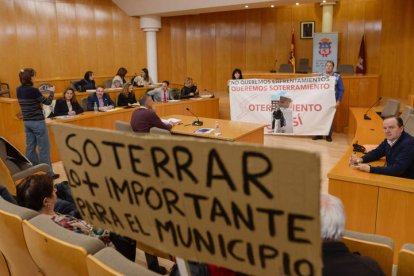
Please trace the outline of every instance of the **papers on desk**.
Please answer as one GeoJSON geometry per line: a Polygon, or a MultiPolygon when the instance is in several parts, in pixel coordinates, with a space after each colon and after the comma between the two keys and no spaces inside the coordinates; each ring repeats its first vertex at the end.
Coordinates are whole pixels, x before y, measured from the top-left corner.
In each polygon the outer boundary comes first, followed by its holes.
{"type": "Polygon", "coordinates": [[[64,119],[73,118],[77,116],[78,115],[63,115],[59,116],[55,116],[54,118],[59,119],[64,119]]]}
{"type": "Polygon", "coordinates": [[[201,128],[197,130],[193,133],[198,134],[208,134],[213,132],[215,130],[212,128],[201,128]]]}
{"type": "Polygon", "coordinates": [[[211,98],[214,96],[211,94],[208,94],[204,95],[200,95],[200,98],[211,98]]]}
{"type": "Polygon", "coordinates": [[[165,119],[161,119],[164,124],[178,124],[182,123],[182,120],[181,119],[173,118],[169,118],[165,119]]]}
{"type": "Polygon", "coordinates": [[[168,102],[179,102],[181,100],[168,100],[168,102]]]}
{"type": "Polygon", "coordinates": [[[90,89],[86,90],[86,92],[92,93],[96,92],[96,89],[90,89]]]}

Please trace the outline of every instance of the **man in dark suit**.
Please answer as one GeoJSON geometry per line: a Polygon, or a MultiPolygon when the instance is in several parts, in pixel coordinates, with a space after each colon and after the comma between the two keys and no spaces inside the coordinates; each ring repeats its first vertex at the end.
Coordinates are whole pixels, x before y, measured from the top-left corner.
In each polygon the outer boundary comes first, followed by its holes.
{"type": "Polygon", "coordinates": [[[104,89],[102,86],[98,86],[95,93],[94,93],[88,97],[87,102],[87,110],[89,111],[93,111],[95,106],[95,104],[99,111],[106,111],[114,108],[115,107],[115,103],[111,100],[110,96],[106,93],[104,93],[104,89]]]}

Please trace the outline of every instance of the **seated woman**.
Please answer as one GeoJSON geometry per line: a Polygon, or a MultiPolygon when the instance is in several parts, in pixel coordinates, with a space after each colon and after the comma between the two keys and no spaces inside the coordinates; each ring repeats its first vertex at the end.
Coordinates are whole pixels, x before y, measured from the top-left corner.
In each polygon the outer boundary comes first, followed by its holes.
{"type": "Polygon", "coordinates": [[[75,93],[72,88],[66,88],[63,94],[63,97],[57,100],[54,109],[54,116],[71,115],[75,115],[84,112],[83,108],[81,107],[77,101],[75,93]]]}
{"type": "Polygon", "coordinates": [[[199,92],[196,85],[195,86],[191,77],[188,77],[185,79],[184,86],[181,90],[181,98],[190,98],[198,95],[199,92]]]}
{"type": "Polygon", "coordinates": [[[104,93],[104,90],[103,86],[98,86],[95,93],[94,93],[88,97],[87,102],[87,107],[88,111],[94,111],[95,104],[99,111],[104,111],[112,109],[115,107],[115,104],[107,93],[104,93]]]}
{"type": "Polygon", "coordinates": [[[133,104],[137,102],[135,96],[134,92],[132,91],[133,89],[133,85],[130,83],[126,83],[123,87],[123,88],[122,92],[118,95],[117,105],[120,106],[130,106],[133,104]]]}
{"type": "Polygon", "coordinates": [[[123,67],[122,67],[118,69],[117,73],[113,79],[112,82],[111,88],[115,88],[122,87],[127,81],[126,82],[125,77],[127,73],[127,69],[123,67]],[[117,84],[118,81],[120,84],[121,85],[117,86],[116,82],[117,84]]]}
{"type": "Polygon", "coordinates": [[[150,76],[147,68],[143,68],[140,74],[133,79],[132,83],[137,86],[139,87],[146,86],[153,84],[153,82],[150,76]]]}
{"type": "Polygon", "coordinates": [[[84,92],[87,90],[91,90],[96,89],[94,78],[94,75],[92,71],[87,71],[85,74],[83,79],[79,81],[74,84],[75,89],[79,91],[84,92]]]}

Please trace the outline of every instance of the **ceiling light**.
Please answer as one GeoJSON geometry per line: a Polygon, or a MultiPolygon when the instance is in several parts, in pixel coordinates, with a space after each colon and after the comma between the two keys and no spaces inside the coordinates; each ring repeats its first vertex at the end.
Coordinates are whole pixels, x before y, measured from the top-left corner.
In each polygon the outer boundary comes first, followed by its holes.
{"type": "Polygon", "coordinates": [[[274,5],[269,6],[272,8],[273,8],[276,6],[274,5]]]}
{"type": "Polygon", "coordinates": [[[296,4],[298,7],[299,3],[299,2],[297,2],[296,4]]]}
{"type": "Polygon", "coordinates": [[[326,0],[321,1],[324,3],[326,3],[326,0]]]}
{"type": "Polygon", "coordinates": [[[246,5],[245,4],[245,8],[248,8],[250,6],[246,5]]]}

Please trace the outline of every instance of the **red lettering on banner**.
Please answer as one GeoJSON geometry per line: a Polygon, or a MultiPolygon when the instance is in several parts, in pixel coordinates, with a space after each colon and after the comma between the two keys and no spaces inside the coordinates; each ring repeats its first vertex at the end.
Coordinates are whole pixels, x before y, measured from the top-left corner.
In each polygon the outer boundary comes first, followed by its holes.
{"type": "Polygon", "coordinates": [[[322,110],[322,105],[320,104],[293,104],[292,109],[293,111],[300,112],[314,112],[314,111],[318,112],[322,110]]]}
{"type": "Polygon", "coordinates": [[[267,104],[249,104],[248,107],[249,111],[266,111],[270,112],[271,110],[271,105],[267,104]]]}

